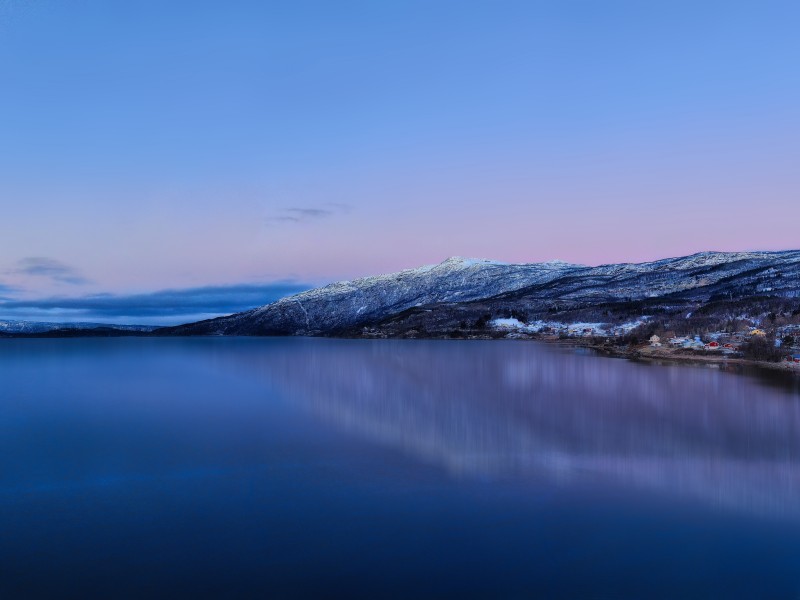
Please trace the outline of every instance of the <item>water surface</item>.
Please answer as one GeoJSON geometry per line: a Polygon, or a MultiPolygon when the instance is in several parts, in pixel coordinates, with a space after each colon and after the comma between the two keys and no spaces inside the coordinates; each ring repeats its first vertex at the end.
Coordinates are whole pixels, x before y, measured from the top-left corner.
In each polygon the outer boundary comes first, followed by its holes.
{"type": "Polygon", "coordinates": [[[293,339],[126,339],[0,340],[0,597],[296,596],[671,597],[797,597],[800,592],[800,387],[796,379],[747,371],[732,374],[718,368],[638,364],[530,342],[376,341],[293,339]]]}

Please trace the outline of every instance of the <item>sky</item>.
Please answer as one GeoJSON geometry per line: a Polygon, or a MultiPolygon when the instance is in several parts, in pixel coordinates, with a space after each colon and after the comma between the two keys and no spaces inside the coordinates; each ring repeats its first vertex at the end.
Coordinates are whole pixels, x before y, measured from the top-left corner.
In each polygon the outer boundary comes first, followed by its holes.
{"type": "Polygon", "coordinates": [[[704,251],[800,248],[800,3],[795,1],[623,0],[186,1],[0,0],[0,318],[164,323],[240,310],[324,283],[440,262],[450,256],[481,257],[510,262],[561,260],[586,264],[643,261],[704,251]]]}

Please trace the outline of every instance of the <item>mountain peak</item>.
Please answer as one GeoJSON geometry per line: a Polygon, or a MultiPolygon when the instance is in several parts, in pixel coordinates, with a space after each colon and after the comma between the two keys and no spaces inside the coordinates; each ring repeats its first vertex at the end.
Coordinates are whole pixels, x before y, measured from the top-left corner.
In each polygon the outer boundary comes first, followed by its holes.
{"type": "Polygon", "coordinates": [[[508,263],[481,258],[472,258],[457,256],[452,256],[443,261],[440,265],[456,266],[467,267],[475,265],[507,265],[508,263]]]}

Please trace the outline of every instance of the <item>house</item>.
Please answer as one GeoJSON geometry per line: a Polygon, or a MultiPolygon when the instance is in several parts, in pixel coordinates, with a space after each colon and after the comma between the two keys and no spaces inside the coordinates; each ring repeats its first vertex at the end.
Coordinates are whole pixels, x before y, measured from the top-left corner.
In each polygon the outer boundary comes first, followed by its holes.
{"type": "Polygon", "coordinates": [[[766,336],[766,332],[764,330],[758,329],[754,329],[750,331],[750,335],[753,336],[762,336],[760,337],[766,336]]]}
{"type": "Polygon", "coordinates": [[[650,345],[653,347],[660,347],[662,344],[659,336],[654,334],[649,339],[650,345]]]}
{"type": "Polygon", "coordinates": [[[716,341],[712,341],[705,345],[705,349],[712,350],[716,350],[720,348],[720,344],[716,341]]]}
{"type": "Polygon", "coordinates": [[[800,354],[799,354],[792,355],[792,361],[796,363],[800,363],[800,354]]]}

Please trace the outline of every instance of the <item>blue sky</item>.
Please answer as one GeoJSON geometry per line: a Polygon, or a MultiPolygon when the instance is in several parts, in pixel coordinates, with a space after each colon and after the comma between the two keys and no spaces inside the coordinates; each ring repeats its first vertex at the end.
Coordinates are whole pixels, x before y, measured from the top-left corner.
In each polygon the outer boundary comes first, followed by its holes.
{"type": "Polygon", "coordinates": [[[452,254],[510,261],[565,260],[586,263],[646,260],[703,250],[774,249],[798,246],[800,129],[800,2],[608,1],[144,2],[0,0],[0,298],[0,317],[26,315],[24,305],[42,304],[35,314],[61,318],[77,311],[53,305],[100,294],[136,298],[163,290],[230,289],[233,301],[241,286],[306,286],[441,261],[452,254]]]}

